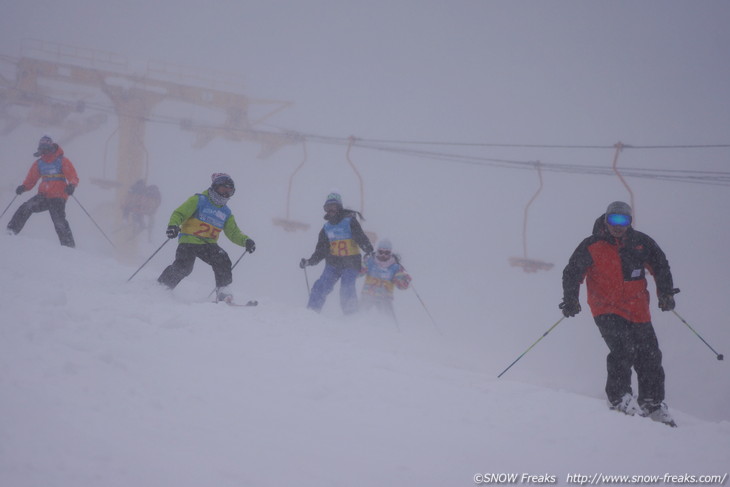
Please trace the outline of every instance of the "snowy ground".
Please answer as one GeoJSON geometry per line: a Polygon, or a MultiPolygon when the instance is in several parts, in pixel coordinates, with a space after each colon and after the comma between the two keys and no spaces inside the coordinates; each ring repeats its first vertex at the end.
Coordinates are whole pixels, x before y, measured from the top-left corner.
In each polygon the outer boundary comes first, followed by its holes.
{"type": "Polygon", "coordinates": [[[171,293],[153,282],[170,256],[158,258],[129,283],[125,282],[135,269],[82,249],[60,248],[53,239],[0,235],[0,304],[4,318],[0,330],[0,485],[11,487],[51,486],[55,487],[332,486],[474,486],[476,474],[534,474],[567,485],[570,474],[601,475],[727,475],[730,455],[730,423],[703,421],[674,408],[678,429],[609,411],[602,399],[496,378],[495,366],[447,334],[439,334],[425,315],[423,323],[409,323],[400,330],[369,317],[345,318],[316,314],[268,296],[257,296],[261,306],[241,309],[205,301],[213,280],[205,268],[171,293]]]}

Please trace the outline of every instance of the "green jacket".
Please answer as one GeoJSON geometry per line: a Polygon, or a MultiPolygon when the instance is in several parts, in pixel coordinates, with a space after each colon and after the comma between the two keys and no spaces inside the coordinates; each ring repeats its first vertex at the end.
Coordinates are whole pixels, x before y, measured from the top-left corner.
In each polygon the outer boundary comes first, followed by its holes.
{"type": "MultiPolygon", "coordinates": [[[[204,190],[200,195],[193,195],[180,206],[174,210],[170,218],[168,225],[182,227],[185,222],[195,215],[198,205],[199,197],[208,197],[208,190],[204,190]]],[[[223,228],[223,232],[231,242],[243,247],[246,241],[250,238],[242,232],[236,223],[234,216],[231,213],[226,220],[223,228]]],[[[213,238],[209,238],[193,235],[181,234],[179,238],[179,243],[202,244],[206,244],[217,243],[218,235],[213,238]]]]}

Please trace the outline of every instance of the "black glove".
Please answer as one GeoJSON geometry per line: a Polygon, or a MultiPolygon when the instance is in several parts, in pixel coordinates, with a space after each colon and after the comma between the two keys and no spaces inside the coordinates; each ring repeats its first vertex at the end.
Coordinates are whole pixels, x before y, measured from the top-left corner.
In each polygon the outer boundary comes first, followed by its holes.
{"type": "Polygon", "coordinates": [[[675,307],[676,304],[673,295],[679,293],[680,289],[675,288],[667,292],[663,293],[658,296],[658,304],[659,308],[663,311],[672,311],[675,307]]]}
{"type": "Polygon", "coordinates": [[[169,239],[171,239],[175,238],[179,235],[180,231],[180,226],[171,225],[167,227],[166,234],[169,239]]]}
{"type": "Polygon", "coordinates": [[[252,253],[255,251],[256,247],[255,243],[252,239],[248,238],[245,242],[245,247],[247,252],[252,253]]]}
{"type": "Polygon", "coordinates": [[[562,302],[560,303],[559,307],[562,311],[563,315],[567,318],[568,317],[572,317],[576,315],[581,311],[581,307],[578,299],[574,298],[570,298],[564,297],[562,302]]]}
{"type": "Polygon", "coordinates": [[[71,184],[68,184],[65,189],[65,192],[69,195],[73,195],[75,188],[75,186],[71,184]]]}
{"type": "Polygon", "coordinates": [[[302,270],[303,269],[308,265],[309,265],[309,261],[305,258],[302,258],[300,261],[299,266],[302,270]]]}
{"type": "Polygon", "coordinates": [[[24,186],[25,185],[21,185],[17,187],[15,193],[16,191],[16,195],[20,195],[24,192],[26,191],[26,190],[24,186]]]}

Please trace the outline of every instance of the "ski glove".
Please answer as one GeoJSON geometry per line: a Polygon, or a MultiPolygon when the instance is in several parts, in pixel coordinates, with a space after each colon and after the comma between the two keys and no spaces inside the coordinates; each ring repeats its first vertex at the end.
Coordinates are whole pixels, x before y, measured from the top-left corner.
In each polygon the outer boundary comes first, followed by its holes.
{"type": "Polygon", "coordinates": [[[167,227],[166,234],[169,239],[171,239],[175,238],[179,235],[180,231],[180,226],[171,225],[167,227]]]}
{"type": "Polygon", "coordinates": [[[71,184],[68,184],[65,189],[65,192],[69,195],[73,195],[75,188],[75,186],[71,184]]]}
{"type": "Polygon", "coordinates": [[[663,311],[670,311],[674,310],[675,306],[675,300],[673,296],[679,292],[679,289],[675,288],[670,291],[659,295],[658,300],[658,304],[659,308],[663,311]]]}
{"type": "Polygon", "coordinates": [[[252,253],[255,251],[256,247],[255,243],[252,239],[248,238],[245,242],[245,247],[247,252],[252,253]]]}
{"type": "Polygon", "coordinates": [[[302,258],[300,261],[299,266],[302,270],[303,269],[308,265],[309,265],[309,261],[305,258],[302,258]]]}
{"type": "Polygon", "coordinates": [[[576,315],[581,311],[581,307],[578,299],[574,298],[570,298],[564,297],[562,302],[560,303],[559,307],[562,311],[563,315],[567,318],[568,317],[572,317],[576,315]]]}
{"type": "Polygon", "coordinates": [[[21,185],[17,187],[15,193],[16,191],[16,195],[20,195],[24,192],[26,191],[26,190],[24,186],[25,185],[21,185]]]}

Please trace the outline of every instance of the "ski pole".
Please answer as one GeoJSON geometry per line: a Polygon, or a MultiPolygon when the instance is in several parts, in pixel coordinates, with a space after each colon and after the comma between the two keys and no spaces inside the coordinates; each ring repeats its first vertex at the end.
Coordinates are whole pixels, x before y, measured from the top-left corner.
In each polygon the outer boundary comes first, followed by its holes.
{"type": "Polygon", "coordinates": [[[245,250],[244,251],[241,255],[232,266],[231,269],[231,270],[235,269],[235,268],[242,259],[248,252],[249,251],[245,250]]]}
{"type": "Polygon", "coordinates": [[[131,275],[127,281],[128,282],[151,260],[170,240],[168,237],[163,243],[135,272],[131,275]]]}
{"type": "Polygon", "coordinates": [[[305,278],[305,280],[308,292],[308,296],[311,296],[310,284],[309,283],[307,271],[305,266],[303,269],[305,278]]]}
{"type": "Polygon", "coordinates": [[[566,318],[562,317],[554,324],[536,341],[526,350],[519,356],[505,369],[497,376],[499,378],[526,354],[540,341],[561,322],[566,318]]]}
{"type": "MultiPolygon", "coordinates": [[[[231,268],[231,272],[233,270],[242,259],[248,252],[249,251],[245,250],[244,251],[241,255],[232,266],[231,268]]],[[[220,288],[216,287],[210,292],[208,298],[220,288]]]]}
{"type": "Polygon", "coordinates": [[[95,225],[106,239],[112,246],[112,247],[116,249],[116,247],[114,244],[106,234],[91,216],[89,213],[74,195],[71,195],[72,197],[95,225]]]}
{"type": "Polygon", "coordinates": [[[429,317],[433,325],[438,332],[443,335],[442,331],[441,331],[433,317],[426,306],[425,302],[423,300],[418,293],[412,283],[410,286],[416,296],[420,302],[425,311],[429,317]]]}
{"type": "Polygon", "coordinates": [[[17,197],[18,195],[16,194],[12,199],[0,216],[0,219],[6,213],[17,197]]]}
{"type": "MultiPolygon", "coordinates": [[[[425,303],[416,290],[413,284],[410,284],[410,288],[414,291],[414,293],[420,302],[426,313],[429,317],[432,323],[435,328],[439,333],[439,334],[443,335],[442,331],[441,331],[433,317],[429,311],[425,303]]],[[[407,271],[400,261],[400,258],[394,254],[396,262],[400,265],[404,272],[408,272],[407,271]]]]}
{"type": "Polygon", "coordinates": [[[724,361],[724,355],[719,353],[715,351],[703,337],[696,331],[694,329],[687,321],[674,310],[671,311],[693,332],[711,351],[715,353],[717,360],[724,361]]]}

